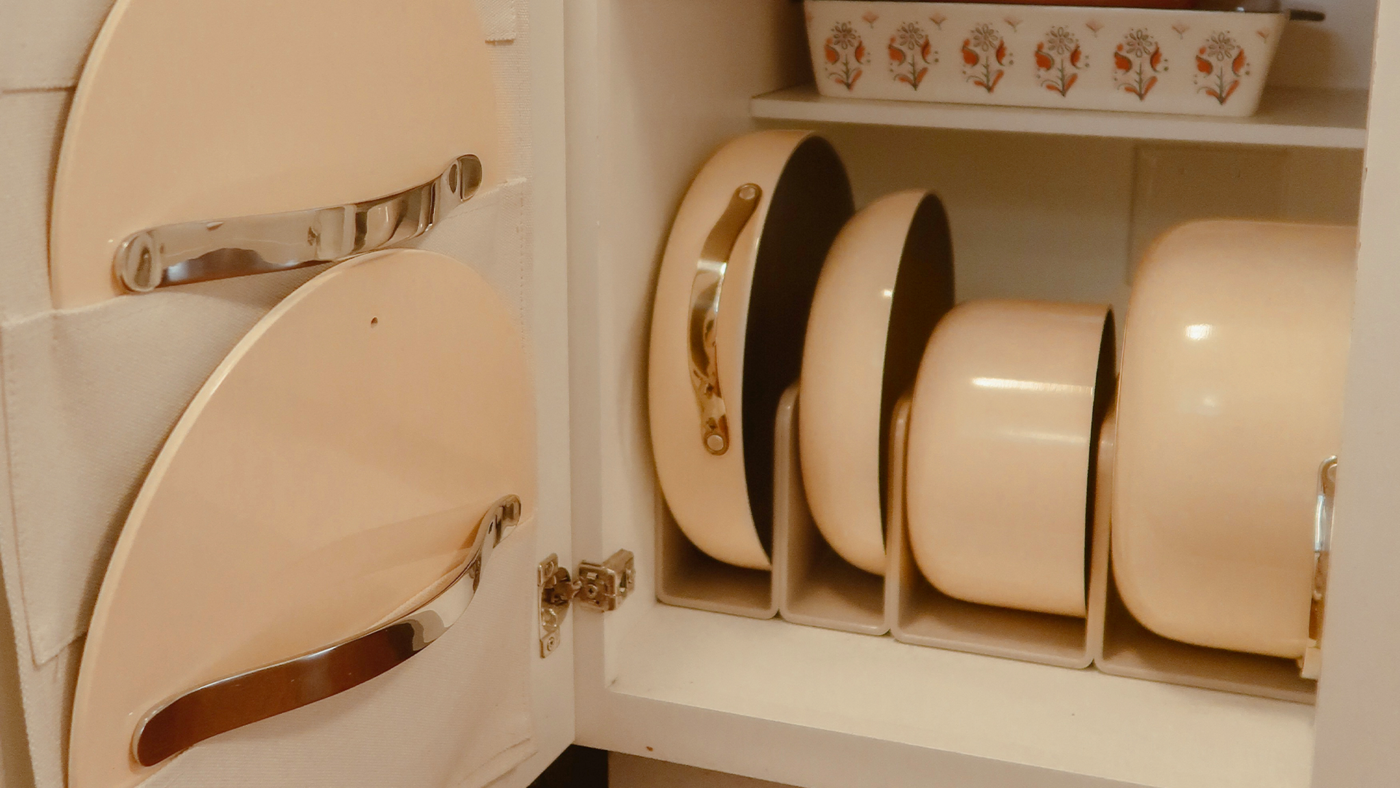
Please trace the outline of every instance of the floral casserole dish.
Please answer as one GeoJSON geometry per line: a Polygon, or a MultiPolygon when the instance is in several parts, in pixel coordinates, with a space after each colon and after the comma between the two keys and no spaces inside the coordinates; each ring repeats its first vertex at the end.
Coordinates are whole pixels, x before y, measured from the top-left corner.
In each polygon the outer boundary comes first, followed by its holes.
{"type": "Polygon", "coordinates": [[[805,0],[806,20],[817,85],[823,96],[1230,116],[1254,114],[1288,13],[958,3],[870,2],[862,0],[805,0]]]}

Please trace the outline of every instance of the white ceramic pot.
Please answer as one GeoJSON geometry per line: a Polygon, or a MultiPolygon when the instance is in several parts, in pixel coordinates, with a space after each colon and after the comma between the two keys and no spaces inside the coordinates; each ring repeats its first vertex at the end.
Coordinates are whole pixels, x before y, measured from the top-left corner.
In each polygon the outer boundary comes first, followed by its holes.
{"type": "Polygon", "coordinates": [[[1162,636],[1200,645],[1292,658],[1303,655],[1308,633],[1319,469],[1324,460],[1338,453],[1355,268],[1356,228],[1228,221],[1184,225],[1160,239],[1144,260],[1132,293],[1126,328],[1120,398],[1112,545],[1114,575],[1124,603],[1140,622],[1162,636]]]}
{"type": "Polygon", "coordinates": [[[937,197],[924,191],[907,191],[884,197],[859,212],[842,230],[828,255],[817,287],[807,331],[802,365],[799,425],[801,466],[808,502],[819,530],[839,555],[866,572],[883,575],[886,561],[884,523],[889,433],[895,402],[912,386],[924,348],[937,320],[952,307],[954,298],[951,237],[944,208],[937,197]]]}
{"type": "Polygon", "coordinates": [[[908,450],[907,519],[910,545],[918,567],[935,587],[949,596],[976,603],[1084,618],[1087,611],[1086,560],[1090,489],[1094,476],[1098,425],[1113,396],[1113,327],[1109,307],[1024,301],[976,301],[958,306],[938,324],[924,357],[913,397],[908,450]]]}
{"type": "Polygon", "coordinates": [[[806,0],[809,41],[818,89],[825,96],[1231,116],[1254,114],[1288,14],[975,3],[867,2],[854,0],[806,0]]]}
{"type": "Polygon", "coordinates": [[[806,323],[822,263],[837,232],[854,211],[850,187],[843,167],[831,144],[807,131],[763,131],[734,139],[718,151],[695,178],[679,210],[665,249],[654,302],[649,353],[649,419],[658,477],[668,505],[680,529],[701,551],[723,562],[751,569],[770,569],[775,421],[779,397],[798,378],[806,323]]]}

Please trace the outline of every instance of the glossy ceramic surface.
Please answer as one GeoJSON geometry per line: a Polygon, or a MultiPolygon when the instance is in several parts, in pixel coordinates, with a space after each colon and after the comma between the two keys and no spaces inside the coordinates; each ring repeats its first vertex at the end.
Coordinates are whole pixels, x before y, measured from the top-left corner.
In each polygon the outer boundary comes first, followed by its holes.
{"type": "Polygon", "coordinates": [[[951,240],[945,214],[938,198],[923,191],[908,191],[884,197],[859,212],[842,230],[826,259],[813,303],[803,355],[799,428],[802,477],[813,516],[823,536],[843,559],[868,572],[884,575],[886,559],[884,518],[888,433],[895,401],[911,386],[933,325],[953,305],[953,274],[951,240]]]}
{"type": "Polygon", "coordinates": [[[361,0],[289,0],[255,4],[240,0],[118,0],[93,46],[72,102],[55,177],[50,239],[50,282],[55,306],[65,309],[99,302],[125,292],[112,272],[118,245],[132,233],[158,226],[318,208],[379,198],[434,180],[459,156],[473,153],[482,159],[486,188],[500,181],[507,170],[498,140],[497,109],[489,52],[474,2],[431,0],[406,4],[361,0]]]}
{"type": "Polygon", "coordinates": [[[1308,631],[1318,470],[1323,460],[1339,451],[1344,376],[1347,360],[1356,250],[1355,228],[1244,222],[1207,222],[1183,226],[1160,239],[1140,267],[1127,320],[1119,409],[1119,434],[1112,538],[1114,575],[1125,604],[1143,625],[1164,636],[1195,644],[1286,657],[1302,656],[1308,631]]]}
{"type": "Polygon", "coordinates": [[[73,788],[124,788],[151,775],[132,761],[133,731],[146,713],[193,687],[333,644],[414,609],[439,592],[466,560],[478,522],[491,503],[509,492],[520,495],[528,521],[534,507],[534,402],[523,340],[506,305],[470,267],[435,253],[393,250],[344,263],[309,281],[264,318],[215,371],[177,424],[150,471],[121,533],[99,595],[83,654],[72,720],[68,784],[73,788]]]}
{"type": "Polygon", "coordinates": [[[925,353],[914,394],[908,451],[907,514],[910,544],[920,571],[944,594],[971,602],[1077,617],[1086,616],[1086,542],[1092,447],[1097,439],[1096,408],[1105,408],[1112,379],[1112,331],[1108,307],[1023,301],[976,301],[958,306],[939,323],[925,353]]]}
{"type": "Polygon", "coordinates": [[[764,131],[737,138],[720,149],[696,176],[682,203],[667,243],[654,300],[649,353],[649,420],[657,472],[668,507],[684,534],[705,553],[723,562],[752,569],[772,568],[764,536],[771,533],[774,416],[781,393],[798,376],[803,335],[820,266],[832,239],[853,210],[845,173],[829,144],[805,131],[764,131]],[[707,445],[690,366],[693,288],[704,247],[741,188],[748,184],[758,186],[760,201],[729,248],[721,302],[713,321],[715,376],[723,393],[728,437],[722,454],[707,445]]]}
{"type": "Polygon", "coordinates": [[[979,3],[873,2],[860,0],[807,0],[808,35],[818,88],[824,96],[1229,116],[1254,114],[1288,14],[979,3]]]}

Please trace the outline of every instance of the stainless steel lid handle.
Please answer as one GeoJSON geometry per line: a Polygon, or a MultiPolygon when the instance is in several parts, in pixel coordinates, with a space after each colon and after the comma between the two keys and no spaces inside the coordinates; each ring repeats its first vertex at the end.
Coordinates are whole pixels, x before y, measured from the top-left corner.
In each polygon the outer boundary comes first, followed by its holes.
{"type": "Polygon", "coordinates": [[[692,284],[689,329],[689,355],[691,380],[700,413],[702,442],[707,451],[714,455],[723,455],[729,449],[729,434],[726,409],[719,380],[717,350],[715,333],[727,267],[738,237],[755,212],[762,194],[761,186],[750,183],[739,186],[729,204],[705,240],[692,284]]]}
{"type": "Polygon", "coordinates": [[[467,609],[481,581],[482,570],[493,550],[519,522],[522,504],[517,496],[508,495],[495,502],[480,521],[467,561],[449,586],[430,601],[406,615],[366,633],[293,658],[221,679],[177,695],[148,713],[136,729],[132,745],[133,757],[142,766],[154,765],[208,738],[323,700],[379,676],[411,658],[441,636],[467,609]]]}
{"type": "Polygon", "coordinates": [[[1337,464],[1337,457],[1330,457],[1321,464],[1319,472],[1314,532],[1314,554],[1308,638],[1304,656],[1299,660],[1302,678],[1316,680],[1321,674],[1321,643],[1325,619],[1325,608],[1330,558],[1330,547],[1334,518],[1334,504],[1337,464]]]}
{"type": "Polygon", "coordinates": [[[164,225],[134,234],[121,243],[114,258],[114,274],[126,289],[140,294],[168,286],[284,270],[343,260],[357,255],[403,244],[422,234],[454,208],[472,197],[480,186],[483,174],[480,160],[472,154],[457,158],[435,180],[393,195],[369,201],[290,212],[164,225]]]}

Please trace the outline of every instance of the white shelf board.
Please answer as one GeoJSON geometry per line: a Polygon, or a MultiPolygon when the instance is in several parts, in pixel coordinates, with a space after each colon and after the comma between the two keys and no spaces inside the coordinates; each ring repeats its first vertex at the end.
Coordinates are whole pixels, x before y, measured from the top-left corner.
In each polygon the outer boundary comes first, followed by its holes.
{"type": "Polygon", "coordinates": [[[901,644],[888,637],[871,637],[791,625],[780,620],[760,621],[658,605],[628,628],[609,674],[616,676],[596,700],[606,709],[596,739],[579,730],[586,744],[817,788],[865,783],[892,786],[944,785],[930,775],[941,774],[950,786],[1152,786],[1156,788],[1303,788],[1309,784],[1313,743],[1313,707],[1109,676],[1091,670],[1077,671],[901,644]]]}
{"type": "Polygon", "coordinates": [[[1306,88],[1270,88],[1264,93],[1259,110],[1253,117],[1236,118],[972,105],[822,97],[811,84],[759,95],[751,100],[751,113],[755,118],[790,121],[861,124],[1220,143],[1362,149],[1366,145],[1367,91],[1306,88]]]}

